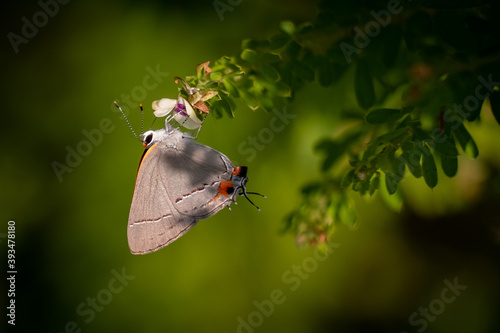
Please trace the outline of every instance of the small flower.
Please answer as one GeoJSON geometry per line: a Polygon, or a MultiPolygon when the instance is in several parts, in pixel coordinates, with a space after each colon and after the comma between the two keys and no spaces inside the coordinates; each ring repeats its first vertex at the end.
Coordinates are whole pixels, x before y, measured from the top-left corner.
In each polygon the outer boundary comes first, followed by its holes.
{"type": "Polygon", "coordinates": [[[365,172],[359,172],[357,175],[358,179],[360,179],[362,181],[366,180],[367,176],[365,172]]]}
{"type": "Polygon", "coordinates": [[[162,99],[153,101],[152,106],[152,107],[154,111],[154,115],[157,117],[162,117],[168,115],[177,104],[177,100],[173,99],[163,98],[162,99]]]}
{"type": "MultiPolygon", "coordinates": [[[[203,103],[209,100],[217,95],[219,93],[216,91],[208,91],[210,90],[202,91],[196,87],[192,87],[183,79],[179,77],[175,77],[174,80],[175,84],[181,83],[183,87],[183,90],[187,93],[189,102],[193,107],[197,109],[201,112],[208,114],[210,109],[203,103]]],[[[209,68],[208,65],[209,61],[199,66],[199,68],[202,67],[206,69],[209,68]]]]}
{"type": "Polygon", "coordinates": [[[180,114],[181,116],[188,117],[188,113],[186,113],[187,108],[186,107],[185,103],[186,101],[181,97],[179,97],[177,101],[177,103],[174,109],[175,115],[180,114]]]}
{"type": "Polygon", "coordinates": [[[174,113],[172,117],[179,123],[184,127],[188,129],[195,129],[199,128],[202,122],[196,115],[194,110],[190,103],[183,98],[179,96],[177,100],[165,98],[157,100],[152,103],[152,107],[154,111],[154,115],[157,117],[163,117],[169,115],[173,111],[174,113]]]}

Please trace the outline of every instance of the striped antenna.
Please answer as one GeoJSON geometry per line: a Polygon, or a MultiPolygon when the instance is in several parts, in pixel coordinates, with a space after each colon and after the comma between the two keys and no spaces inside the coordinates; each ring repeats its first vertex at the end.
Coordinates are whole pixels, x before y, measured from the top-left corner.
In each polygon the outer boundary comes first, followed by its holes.
{"type": "MultiPolygon", "coordinates": [[[[137,135],[133,129],[127,118],[119,104],[115,101],[114,102],[115,106],[117,107],[123,116],[130,129],[136,138],[137,139],[142,142],[141,138],[138,136],[137,135]]],[[[141,119],[141,136],[143,132],[143,109],[142,104],[140,104],[141,114],[142,114],[141,119]]]]}

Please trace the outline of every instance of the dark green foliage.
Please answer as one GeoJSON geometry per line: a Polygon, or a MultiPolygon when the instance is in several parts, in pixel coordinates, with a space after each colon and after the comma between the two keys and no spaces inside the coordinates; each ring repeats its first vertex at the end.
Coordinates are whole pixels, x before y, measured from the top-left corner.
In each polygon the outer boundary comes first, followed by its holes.
{"type": "Polygon", "coordinates": [[[474,160],[479,153],[476,143],[466,128],[467,123],[479,120],[485,98],[495,118],[500,122],[500,88],[491,85],[500,81],[500,34],[496,16],[489,11],[496,5],[489,1],[474,0],[402,1],[389,9],[387,1],[365,1],[354,2],[320,2],[317,21],[298,24],[288,21],[281,23],[277,34],[265,40],[244,40],[239,56],[219,58],[212,66],[210,75],[199,70],[196,76],[186,78],[190,84],[204,90],[217,90],[218,94],[206,103],[217,118],[225,115],[234,116],[235,100],[240,98],[252,109],[270,110],[292,101],[295,94],[304,84],[315,82],[335,94],[339,83],[348,84],[355,99],[345,110],[325,105],[325,112],[339,112],[341,121],[358,121],[350,130],[334,138],[323,138],[315,145],[315,151],[324,156],[321,168],[324,179],[306,187],[302,190],[303,202],[286,220],[286,229],[293,230],[309,244],[324,241],[337,222],[353,226],[355,219],[346,192],[352,190],[364,195],[374,195],[383,186],[389,195],[394,195],[405,177],[422,178],[430,189],[439,185],[438,165],[446,177],[454,177],[458,171],[458,156],[463,153],[474,160]]]}
{"type": "Polygon", "coordinates": [[[370,124],[382,124],[388,122],[395,121],[401,118],[403,115],[402,111],[397,109],[388,109],[385,108],[381,109],[376,109],[371,111],[366,115],[365,120],[370,124]]]}
{"type": "Polygon", "coordinates": [[[476,145],[473,139],[463,124],[460,124],[454,131],[455,137],[456,135],[457,140],[465,153],[466,153],[468,157],[473,158],[473,159],[477,157],[479,153],[476,145]]]}
{"type": "Polygon", "coordinates": [[[371,107],[375,102],[375,94],[374,90],[373,79],[370,68],[366,61],[360,60],[357,65],[355,73],[355,92],[356,96],[359,106],[363,109],[367,109],[371,107]]]}
{"type": "Polygon", "coordinates": [[[435,163],[434,158],[430,150],[425,146],[423,146],[422,165],[422,173],[426,183],[430,188],[434,188],[437,184],[438,180],[436,164],[435,163]]]}

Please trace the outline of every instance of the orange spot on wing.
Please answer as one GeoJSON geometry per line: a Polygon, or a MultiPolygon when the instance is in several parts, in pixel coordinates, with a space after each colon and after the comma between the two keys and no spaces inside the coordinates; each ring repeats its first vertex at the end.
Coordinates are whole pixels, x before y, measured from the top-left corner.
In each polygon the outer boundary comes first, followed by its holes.
{"type": "Polygon", "coordinates": [[[233,183],[230,181],[222,181],[218,189],[218,193],[211,201],[215,200],[222,195],[226,196],[227,197],[229,196],[228,191],[228,189],[234,187],[233,183]]]}
{"type": "Polygon", "coordinates": [[[241,171],[241,167],[237,166],[233,167],[235,168],[232,173],[234,175],[239,175],[241,171]]]}
{"type": "Polygon", "coordinates": [[[218,192],[219,196],[221,194],[225,196],[229,196],[228,191],[227,193],[228,188],[232,187],[234,186],[231,181],[222,181],[220,185],[218,190],[219,194],[218,192]]]}

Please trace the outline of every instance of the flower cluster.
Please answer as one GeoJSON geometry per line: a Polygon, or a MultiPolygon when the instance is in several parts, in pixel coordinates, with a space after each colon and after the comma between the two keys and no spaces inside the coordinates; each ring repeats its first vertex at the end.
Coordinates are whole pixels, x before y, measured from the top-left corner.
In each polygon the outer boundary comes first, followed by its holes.
{"type": "MultiPolygon", "coordinates": [[[[191,87],[186,81],[179,77],[175,77],[175,83],[181,83],[182,87],[179,92],[179,95],[177,99],[162,98],[162,99],[153,101],[152,106],[155,117],[167,117],[167,122],[173,119],[187,129],[195,130],[200,128],[203,122],[195,111],[195,109],[202,113],[209,114],[209,109],[204,103],[219,94],[217,91],[202,91],[196,87],[191,87]],[[182,97],[184,94],[187,98],[182,97]]],[[[208,62],[201,65],[206,73],[210,73],[209,62],[208,62]]]]}

